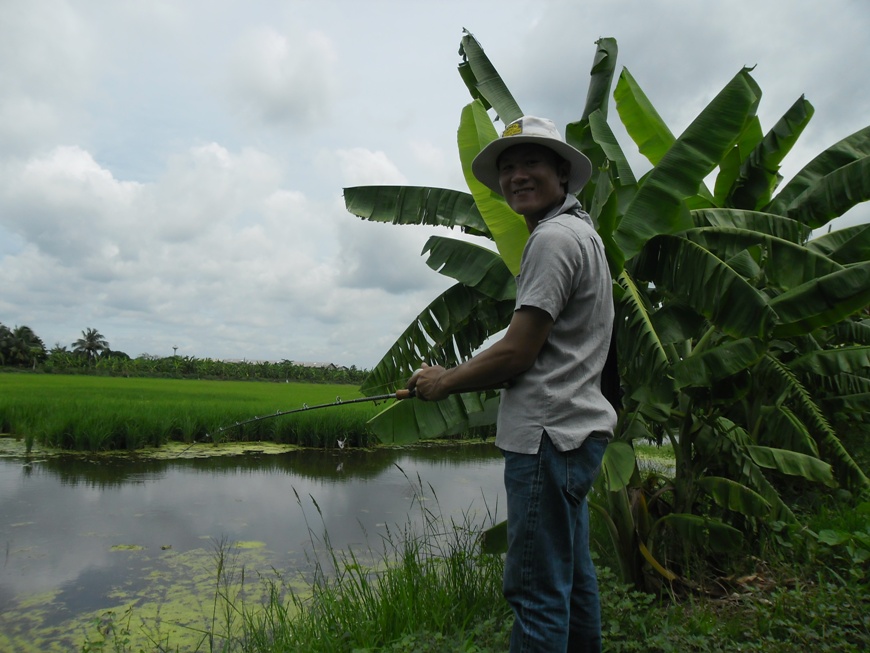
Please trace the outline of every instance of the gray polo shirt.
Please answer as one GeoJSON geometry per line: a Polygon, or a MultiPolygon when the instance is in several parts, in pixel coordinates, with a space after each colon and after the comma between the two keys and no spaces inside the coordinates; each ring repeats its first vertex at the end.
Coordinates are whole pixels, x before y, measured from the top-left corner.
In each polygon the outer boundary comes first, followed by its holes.
{"type": "Polygon", "coordinates": [[[611,279],[602,242],[593,227],[590,219],[573,196],[568,195],[564,204],[542,220],[532,232],[523,252],[517,286],[516,310],[524,306],[535,307],[548,312],[554,322],[547,340],[532,367],[517,378],[509,389],[502,390],[497,427],[496,445],[507,452],[535,454],[538,450],[544,429],[558,450],[567,451],[578,447],[593,433],[602,437],[611,437],[616,423],[616,413],[600,391],[600,378],[608,350],[614,316],[611,279]]]}

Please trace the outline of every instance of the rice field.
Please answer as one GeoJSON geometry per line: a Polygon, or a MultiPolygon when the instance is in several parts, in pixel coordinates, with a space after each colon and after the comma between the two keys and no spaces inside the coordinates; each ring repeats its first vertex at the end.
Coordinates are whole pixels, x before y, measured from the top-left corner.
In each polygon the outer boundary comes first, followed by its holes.
{"type": "Polygon", "coordinates": [[[2,373],[0,377],[0,432],[25,439],[28,449],[35,443],[43,447],[83,451],[134,450],[176,442],[270,441],[303,446],[332,447],[340,438],[350,446],[368,446],[370,436],[365,423],[383,408],[385,404],[361,403],[307,411],[236,426],[237,422],[282,411],[333,403],[362,397],[354,385],[248,382],[2,373]]]}

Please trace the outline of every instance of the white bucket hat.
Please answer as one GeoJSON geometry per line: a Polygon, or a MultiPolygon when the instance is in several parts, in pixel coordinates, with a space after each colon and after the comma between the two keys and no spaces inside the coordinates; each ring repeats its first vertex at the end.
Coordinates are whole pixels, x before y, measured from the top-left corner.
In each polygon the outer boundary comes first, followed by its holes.
{"type": "Polygon", "coordinates": [[[515,145],[526,143],[538,144],[549,148],[570,163],[570,171],[567,183],[567,191],[572,194],[578,192],[590,179],[592,172],[591,162],[583,153],[565,142],[555,124],[550,120],[532,116],[524,116],[507,125],[501,137],[489,143],[475,158],[472,163],[472,172],[478,180],[498,195],[502,195],[497,164],[498,157],[507,149],[515,145]]]}

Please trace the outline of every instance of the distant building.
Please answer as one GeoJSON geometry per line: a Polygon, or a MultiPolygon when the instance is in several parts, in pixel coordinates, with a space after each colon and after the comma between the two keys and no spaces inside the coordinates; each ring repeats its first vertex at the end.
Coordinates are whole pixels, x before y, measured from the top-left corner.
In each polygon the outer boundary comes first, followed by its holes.
{"type": "Polygon", "coordinates": [[[331,370],[341,370],[348,369],[344,366],[338,366],[332,363],[324,362],[314,362],[292,361],[292,364],[307,368],[313,368],[331,370]]]}
{"type": "Polygon", "coordinates": [[[279,365],[283,363],[288,363],[305,368],[316,369],[322,369],[332,371],[348,370],[349,368],[345,366],[340,366],[333,363],[326,362],[292,361],[285,359],[280,361],[274,360],[238,359],[223,359],[222,362],[229,363],[250,364],[254,365],[266,363],[267,364],[279,365]]]}

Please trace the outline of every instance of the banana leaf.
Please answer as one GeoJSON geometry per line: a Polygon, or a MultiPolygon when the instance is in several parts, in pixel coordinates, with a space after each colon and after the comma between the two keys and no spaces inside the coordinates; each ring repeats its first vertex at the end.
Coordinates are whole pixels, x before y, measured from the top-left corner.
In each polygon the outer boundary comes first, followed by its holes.
{"type": "MultiPolygon", "coordinates": [[[[590,74],[590,79],[584,109],[580,120],[567,124],[565,131],[565,137],[567,142],[581,151],[590,159],[593,171],[605,168],[607,164],[607,158],[596,136],[592,132],[589,120],[590,115],[597,111],[605,123],[608,110],[610,90],[615,69],[618,50],[616,41],[612,38],[601,38],[596,43],[596,52],[590,74]]],[[[593,178],[577,195],[584,207],[590,207],[596,190],[597,179],[593,172],[593,178]]]]}
{"type": "Polygon", "coordinates": [[[758,262],[764,262],[767,258],[764,250],[760,245],[756,244],[739,251],[730,257],[723,257],[724,262],[736,272],[748,280],[755,286],[764,281],[763,276],[764,270],[758,262]]]}
{"type": "Polygon", "coordinates": [[[368,396],[380,394],[402,388],[415,369],[423,362],[441,364],[446,366],[455,365],[469,357],[489,337],[506,327],[514,311],[514,302],[510,300],[495,300],[467,286],[456,284],[447,290],[429,304],[405,330],[373,369],[362,385],[359,391],[368,396]]]}
{"type": "Polygon", "coordinates": [[[497,253],[469,242],[437,236],[431,236],[423,249],[423,253],[430,253],[426,264],[434,270],[478,291],[495,300],[513,300],[516,296],[516,280],[497,253]]]}
{"type": "Polygon", "coordinates": [[[795,201],[806,191],[814,186],[829,174],[840,168],[866,157],[870,156],[870,126],[867,126],[841,140],[818,155],[811,161],[788,182],[776,196],[765,210],[772,213],[785,215],[795,205],[795,201]]]}
{"type": "Polygon", "coordinates": [[[735,528],[717,519],[684,513],[673,513],[658,519],[654,527],[657,531],[669,526],[683,539],[702,549],[708,548],[716,552],[726,553],[738,550],[743,545],[743,534],[735,528]]]}
{"type": "Polygon", "coordinates": [[[779,322],[774,328],[773,333],[774,337],[787,337],[810,333],[816,329],[837,323],[870,304],[870,261],[840,270],[815,279],[794,288],[772,299],[768,305],[776,312],[779,322]]]}
{"type": "Polygon", "coordinates": [[[774,406],[762,406],[760,411],[763,427],[758,432],[758,444],[786,449],[818,458],[820,454],[818,446],[806,426],[794,412],[787,405],[776,405],[774,406]]]}
{"type": "Polygon", "coordinates": [[[489,230],[479,212],[470,194],[452,190],[436,188],[401,186],[366,186],[344,188],[344,197],[347,210],[358,217],[370,221],[406,225],[424,225],[458,227],[464,232],[476,236],[491,237],[489,230]]]}
{"type": "Polygon", "coordinates": [[[821,380],[819,390],[825,393],[818,397],[818,402],[826,411],[833,412],[839,411],[848,413],[865,414],[870,410],[870,380],[865,378],[852,375],[844,375],[833,377],[826,377],[821,380]]]}
{"type": "Polygon", "coordinates": [[[748,452],[754,462],[761,467],[776,470],[786,475],[799,476],[807,480],[820,483],[830,487],[836,487],[836,482],[833,476],[831,465],[815,457],[800,453],[783,449],[755,445],[747,447],[748,452]]]}
{"type": "Polygon", "coordinates": [[[680,388],[689,386],[702,387],[711,387],[720,381],[751,367],[760,360],[766,349],[766,345],[757,339],[741,338],[723,344],[713,348],[693,353],[674,365],[674,375],[676,386],[680,388]]]}
{"type": "Polygon", "coordinates": [[[754,246],[761,246],[760,266],[765,271],[765,286],[779,290],[788,290],[822,276],[840,271],[844,269],[841,265],[822,255],[788,240],[781,239],[752,230],[723,227],[710,227],[690,230],[683,234],[685,238],[700,245],[721,259],[726,260],[754,246]]]}
{"type": "Polygon", "coordinates": [[[471,94],[473,99],[480,101],[484,109],[493,108],[503,123],[507,124],[523,116],[522,112],[512,95],[477,41],[471,33],[464,29],[464,35],[461,41],[459,53],[464,59],[459,65],[459,73],[471,94]]]}
{"type": "Polygon", "coordinates": [[[778,172],[783,159],[790,151],[813,115],[814,107],[801,96],[757,146],[742,164],[739,175],[734,182],[726,200],[726,205],[746,209],[757,209],[768,204],[771,196],[781,177],[778,172]]]}
{"type": "Polygon", "coordinates": [[[658,290],[666,293],[682,305],[691,307],[726,333],[736,338],[751,337],[765,339],[776,318],[776,314],[767,304],[767,300],[751,285],[720,259],[704,248],[684,238],[676,236],[657,236],[647,243],[636,263],[635,274],[640,278],[652,281],[658,290]]]}
{"type": "Polygon", "coordinates": [[[822,178],[793,201],[786,213],[787,216],[804,223],[813,228],[821,227],[833,219],[840,216],[857,204],[870,199],[870,155],[841,167],[822,178]]]}
{"type": "Polygon", "coordinates": [[[807,248],[820,253],[843,265],[864,262],[870,260],[870,224],[862,224],[837,230],[815,238],[807,243],[807,248]]]}
{"type": "Polygon", "coordinates": [[[676,302],[668,302],[652,315],[652,324],[662,343],[668,344],[681,343],[693,339],[700,338],[702,332],[708,324],[705,319],[689,307],[680,304],[676,302]]]}
{"type": "Polygon", "coordinates": [[[463,108],[458,133],[459,153],[465,178],[472,195],[506,265],[514,276],[519,275],[519,265],[523,249],[528,238],[528,230],[523,218],[512,211],[502,197],[494,193],[475,178],[471,171],[471,164],[476,155],[490,142],[497,137],[495,129],[483,106],[478,100],[463,108]]]}
{"type": "Polygon", "coordinates": [[[861,322],[848,320],[849,321],[840,322],[825,330],[824,334],[826,339],[825,341],[830,345],[870,345],[870,321],[861,322]]]}
{"type": "Polygon", "coordinates": [[[636,459],[634,449],[629,443],[621,441],[612,441],[606,448],[602,464],[606,489],[611,492],[617,492],[628,486],[636,467],[636,459]]]}
{"type": "Polygon", "coordinates": [[[659,234],[675,233],[693,227],[691,218],[685,203],[686,199],[697,195],[704,179],[719,163],[736,140],[757,102],[758,87],[745,68],[734,77],[674,143],[648,175],[635,195],[614,235],[628,261],[635,256],[649,239],[659,234]]]}
{"type": "MultiPolygon", "coordinates": [[[[838,477],[849,486],[863,490],[870,489],[870,480],[844,447],[827,420],[815,399],[797,377],[796,373],[784,363],[768,354],[759,364],[756,374],[768,377],[773,384],[778,379],[778,391],[783,396],[789,396],[790,400],[818,443],[822,457],[833,465],[838,477]]],[[[765,493],[766,498],[771,498],[765,493]]]]}
{"type": "Polygon", "coordinates": [[[822,376],[832,376],[842,374],[852,374],[865,375],[870,373],[870,346],[857,346],[853,347],[841,347],[833,349],[817,351],[809,353],[789,362],[788,367],[797,373],[810,373],[822,376]]]}
{"type": "MultiPolygon", "coordinates": [[[[694,225],[699,228],[708,227],[729,227],[757,232],[785,240],[800,245],[805,245],[813,232],[810,228],[795,220],[783,216],[755,211],[749,211],[740,209],[715,208],[711,209],[698,209],[691,212],[694,225]]],[[[815,241],[811,241],[806,247],[811,248],[815,241]]],[[[825,254],[823,250],[819,253],[825,254]]]]}
{"type": "Polygon", "coordinates": [[[624,257],[620,248],[614,239],[613,234],[621,217],[620,204],[620,189],[614,187],[608,170],[604,169],[599,172],[594,194],[589,213],[605,248],[605,252],[612,278],[617,278],[622,272],[624,268],[624,257]]]}
{"type": "Polygon", "coordinates": [[[744,162],[763,139],[763,135],[760,121],[757,116],[752,116],[746,123],[734,146],[725,155],[719,165],[719,170],[714,187],[714,197],[716,206],[723,206],[741,172],[741,167],[744,162]]]}
{"type": "Polygon", "coordinates": [[[480,549],[483,554],[498,555],[505,553],[508,547],[507,532],[507,521],[503,521],[483,531],[480,538],[480,549]]]}
{"type": "Polygon", "coordinates": [[[619,292],[615,291],[616,303],[615,331],[619,356],[619,376],[628,383],[628,394],[636,401],[657,406],[665,414],[669,411],[674,391],[671,364],[665,347],[655,330],[651,318],[651,308],[627,270],[619,276],[617,281],[619,292]]]}
{"type": "Polygon", "coordinates": [[[639,550],[643,557],[655,571],[662,575],[667,581],[671,582],[677,579],[677,575],[663,566],[653,555],[647,547],[642,541],[638,541],[638,546],[639,550]]]}
{"type": "Polygon", "coordinates": [[[628,70],[624,68],[619,76],[614,94],[618,114],[629,135],[638,147],[639,152],[644,155],[654,167],[660,162],[676,140],[673,134],[628,70]]]}
{"type": "Polygon", "coordinates": [[[367,425],[383,444],[408,444],[423,439],[458,434],[466,430],[471,426],[475,416],[487,413],[487,393],[466,393],[452,395],[441,401],[429,402],[408,399],[394,402],[368,421],[367,425]]]}
{"type": "Polygon", "coordinates": [[[759,517],[763,518],[769,516],[771,509],[770,503],[759,494],[751,489],[730,479],[719,477],[708,476],[697,480],[697,486],[714,500],[716,504],[726,509],[751,517],[759,517]]]}
{"type": "Polygon", "coordinates": [[[615,177],[614,182],[619,186],[635,186],[637,181],[625,155],[615,136],[606,121],[605,115],[600,111],[596,111],[589,115],[589,123],[592,136],[603,152],[607,159],[612,165],[615,177]]]}
{"type": "MultiPolygon", "coordinates": [[[[766,477],[761,468],[750,456],[747,449],[751,440],[746,430],[725,417],[716,417],[713,423],[714,440],[716,444],[717,455],[730,457],[737,463],[739,472],[733,480],[737,481],[759,493],[772,507],[771,519],[782,520],[792,523],[797,522],[797,518],[788,506],[782,499],[778,491],[766,477]]],[[[769,356],[764,360],[771,360],[769,356]]]]}
{"type": "Polygon", "coordinates": [[[611,37],[605,37],[596,41],[596,51],[590,73],[590,80],[584,109],[581,118],[588,118],[594,111],[600,111],[605,120],[608,112],[610,90],[612,83],[613,73],[615,72],[618,49],[617,40],[611,37]]]}

